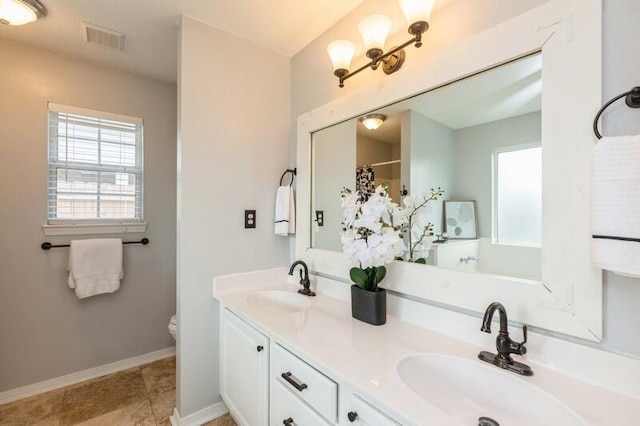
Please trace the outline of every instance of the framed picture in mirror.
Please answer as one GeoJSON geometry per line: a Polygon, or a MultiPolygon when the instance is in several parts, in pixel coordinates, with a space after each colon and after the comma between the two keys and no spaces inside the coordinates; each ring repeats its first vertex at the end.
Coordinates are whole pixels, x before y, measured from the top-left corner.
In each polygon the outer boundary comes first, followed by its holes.
{"type": "Polygon", "coordinates": [[[477,227],[475,201],[444,201],[444,231],[448,234],[450,239],[473,239],[477,238],[477,227]]]}

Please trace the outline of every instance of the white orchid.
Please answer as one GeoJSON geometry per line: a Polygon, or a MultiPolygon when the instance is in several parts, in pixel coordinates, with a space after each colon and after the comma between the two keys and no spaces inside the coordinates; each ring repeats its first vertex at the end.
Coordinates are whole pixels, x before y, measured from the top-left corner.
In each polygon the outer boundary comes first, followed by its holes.
{"type": "Polygon", "coordinates": [[[354,282],[366,290],[375,291],[378,284],[385,274],[384,266],[403,254],[407,250],[400,235],[400,227],[393,225],[394,215],[398,210],[397,204],[393,203],[388,195],[386,185],[380,185],[366,201],[362,201],[358,191],[352,192],[346,188],[342,193],[343,221],[343,229],[341,233],[341,240],[344,254],[348,263],[352,268],[352,279],[354,269],[358,270],[354,282]]]}

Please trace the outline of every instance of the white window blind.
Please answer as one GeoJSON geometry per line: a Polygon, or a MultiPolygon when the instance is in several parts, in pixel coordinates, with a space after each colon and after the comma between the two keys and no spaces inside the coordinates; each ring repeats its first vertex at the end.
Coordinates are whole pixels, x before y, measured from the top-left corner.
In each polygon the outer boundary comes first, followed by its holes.
{"type": "Polygon", "coordinates": [[[50,224],[76,222],[98,223],[109,222],[142,222],[143,163],[143,126],[142,119],[60,105],[49,103],[48,121],[49,125],[48,184],[48,220],[50,224]]]}

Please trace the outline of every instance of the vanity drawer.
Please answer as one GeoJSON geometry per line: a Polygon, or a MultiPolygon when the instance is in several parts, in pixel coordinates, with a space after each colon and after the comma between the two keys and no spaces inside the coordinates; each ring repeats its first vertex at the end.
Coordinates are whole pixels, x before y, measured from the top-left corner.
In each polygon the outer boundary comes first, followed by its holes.
{"type": "Polygon", "coordinates": [[[317,414],[307,404],[297,397],[278,380],[272,380],[271,384],[270,405],[270,425],[305,426],[329,426],[329,423],[326,422],[317,414]]]}
{"type": "Polygon", "coordinates": [[[272,345],[271,350],[271,373],[272,382],[278,382],[288,389],[295,395],[303,400],[330,422],[335,424],[337,415],[337,384],[330,379],[307,364],[299,358],[278,345],[272,345]]]}
{"type": "Polygon", "coordinates": [[[391,419],[364,400],[356,395],[352,395],[351,411],[347,414],[349,422],[355,425],[366,426],[364,425],[377,426],[400,426],[400,424],[391,419]]]}

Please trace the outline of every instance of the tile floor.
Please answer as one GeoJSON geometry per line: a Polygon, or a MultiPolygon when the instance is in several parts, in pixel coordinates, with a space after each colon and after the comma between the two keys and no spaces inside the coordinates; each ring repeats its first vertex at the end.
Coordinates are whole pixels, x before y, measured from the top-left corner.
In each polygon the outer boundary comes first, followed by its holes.
{"type": "MultiPolygon", "coordinates": [[[[51,426],[68,426],[72,425],[95,426],[130,425],[171,426],[169,419],[175,405],[175,357],[172,357],[49,392],[0,406],[0,426],[11,426],[44,425],[51,426]]],[[[207,426],[235,426],[233,419],[228,415],[205,424],[207,426]]]]}

